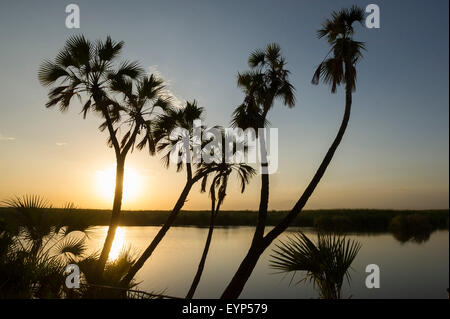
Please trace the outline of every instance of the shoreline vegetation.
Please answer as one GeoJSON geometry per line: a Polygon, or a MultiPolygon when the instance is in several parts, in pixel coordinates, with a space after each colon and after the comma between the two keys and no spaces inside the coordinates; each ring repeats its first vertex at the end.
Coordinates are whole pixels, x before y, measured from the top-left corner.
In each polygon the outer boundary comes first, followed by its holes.
{"type": "MultiPolygon", "coordinates": [[[[449,221],[449,209],[423,210],[346,209],[323,209],[321,210],[306,210],[295,218],[290,227],[311,227],[323,231],[354,232],[377,232],[394,231],[405,226],[408,220],[431,231],[442,229],[448,229],[449,221]]],[[[57,208],[49,208],[44,213],[49,220],[59,221],[62,216],[67,223],[75,223],[81,219],[93,226],[108,226],[111,212],[110,210],[92,209],[73,209],[69,211],[57,208]]],[[[157,210],[124,210],[119,226],[158,226],[163,225],[171,211],[157,210]]],[[[217,217],[216,226],[255,226],[257,219],[258,211],[242,210],[223,210],[217,217]]],[[[210,210],[183,210],[172,226],[208,227],[210,222],[210,210]]],[[[0,220],[9,224],[16,220],[17,213],[13,208],[0,207],[0,220]]],[[[287,215],[289,211],[269,211],[267,217],[267,226],[274,226],[287,215]]]]}

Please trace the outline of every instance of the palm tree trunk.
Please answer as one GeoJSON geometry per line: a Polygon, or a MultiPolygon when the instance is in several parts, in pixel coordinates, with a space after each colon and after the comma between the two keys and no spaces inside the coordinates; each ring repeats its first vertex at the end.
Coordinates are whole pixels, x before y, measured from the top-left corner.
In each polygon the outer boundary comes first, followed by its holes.
{"type": "Polygon", "coordinates": [[[97,274],[100,281],[107,260],[113,243],[117,227],[118,227],[120,220],[121,207],[122,203],[123,189],[124,172],[125,164],[125,159],[119,157],[117,161],[116,168],[116,181],[115,190],[112,213],[108,230],[107,234],[101,254],[98,262],[97,269],[97,274]]]}
{"type": "Polygon", "coordinates": [[[267,215],[269,196],[269,176],[268,171],[267,152],[267,148],[265,140],[264,131],[263,134],[258,134],[260,151],[261,155],[261,170],[262,168],[261,176],[261,180],[260,203],[258,212],[257,223],[253,239],[254,242],[259,240],[263,238],[265,226],[267,215]]]}
{"type": "Polygon", "coordinates": [[[237,299],[241,293],[243,289],[258,261],[260,256],[264,251],[265,247],[262,246],[262,241],[260,240],[256,242],[253,242],[247,254],[241,263],[239,267],[231,281],[222,294],[221,299],[237,299]]]}
{"type": "Polygon", "coordinates": [[[210,224],[208,233],[205,245],[197,271],[190,288],[186,296],[186,299],[192,299],[195,293],[197,287],[200,281],[204,268],[209,249],[211,242],[215,224],[215,219],[217,215],[218,209],[215,210],[217,211],[212,211],[211,213],[210,224]]]}
{"type": "Polygon", "coordinates": [[[134,277],[136,273],[140,270],[146,261],[152,254],[158,245],[174,222],[178,215],[185,202],[188,195],[193,184],[193,180],[188,180],[181,194],[168,218],[157,234],[141,256],[136,262],[130,269],[124,278],[122,279],[121,284],[129,284],[134,277]]]}
{"type": "Polygon", "coordinates": [[[248,252],[231,281],[221,296],[222,299],[235,299],[239,297],[259,258],[264,251],[272,242],[276,238],[289,226],[295,217],[300,213],[315,189],[323,176],[332,159],[334,154],[340,143],[347,127],[349,121],[352,101],[352,94],[350,85],[346,85],[346,102],[344,116],[339,130],[332,144],[315,174],[313,178],[302,195],[289,214],[274,228],[263,238],[260,240],[253,241],[251,246],[248,252]]]}

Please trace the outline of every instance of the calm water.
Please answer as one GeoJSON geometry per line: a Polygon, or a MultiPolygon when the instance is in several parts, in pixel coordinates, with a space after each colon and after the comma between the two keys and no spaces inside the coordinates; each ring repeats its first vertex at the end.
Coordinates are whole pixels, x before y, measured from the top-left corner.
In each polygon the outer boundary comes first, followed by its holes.
{"type": "MultiPolygon", "coordinates": [[[[428,241],[420,244],[412,242],[400,243],[390,234],[364,235],[359,234],[347,236],[360,242],[362,247],[353,265],[351,285],[344,283],[343,296],[355,298],[447,298],[446,289],[449,285],[449,231],[439,231],[433,233],[428,241]],[[380,268],[380,289],[366,289],[365,284],[365,267],[369,264],[377,264],[380,268]]],[[[170,230],[151,257],[137,275],[137,280],[141,282],[137,288],[148,291],[156,291],[175,296],[184,297],[190,285],[200,258],[207,232],[207,228],[183,227],[175,227],[170,230]]],[[[254,229],[250,227],[215,228],[213,239],[204,272],[195,297],[200,298],[218,298],[226,285],[232,277],[249,246],[254,229]]],[[[260,259],[240,298],[317,298],[317,293],[310,284],[304,283],[294,284],[303,278],[299,272],[290,285],[291,275],[274,274],[273,270],[268,267],[268,259],[271,250],[271,246],[260,259]]],[[[122,247],[132,246],[136,251],[143,251],[160,227],[122,227],[118,231],[111,255],[112,259],[122,247]]],[[[89,244],[90,250],[101,249],[106,231],[106,227],[97,227],[90,238],[89,244]]],[[[301,229],[311,239],[316,241],[316,233],[309,229],[301,229]]],[[[279,238],[284,239],[288,232],[279,238]]],[[[289,229],[295,231],[300,229],[289,229]]]]}

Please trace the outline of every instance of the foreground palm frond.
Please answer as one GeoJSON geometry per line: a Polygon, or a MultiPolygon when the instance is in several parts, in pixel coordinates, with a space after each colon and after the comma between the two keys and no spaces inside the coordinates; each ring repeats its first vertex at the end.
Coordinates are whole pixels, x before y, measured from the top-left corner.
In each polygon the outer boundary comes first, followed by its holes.
{"type": "Polygon", "coordinates": [[[90,228],[87,220],[68,222],[67,213],[74,208],[73,204],[65,206],[60,213],[49,214],[48,210],[53,206],[42,197],[34,195],[26,195],[21,197],[17,197],[4,201],[7,206],[15,210],[15,218],[7,225],[0,223],[0,275],[0,298],[59,298],[63,296],[65,279],[64,272],[68,261],[81,258],[86,250],[85,240],[86,236],[85,232],[90,228]],[[76,230],[79,234],[73,235],[76,230]]]}
{"type": "Polygon", "coordinates": [[[299,233],[287,238],[289,239],[285,242],[279,243],[271,256],[271,268],[284,272],[289,272],[306,271],[306,276],[300,281],[309,281],[318,286],[321,298],[330,299],[339,299],[341,295],[341,290],[344,278],[345,277],[350,285],[350,268],[361,247],[361,243],[346,238],[342,236],[327,234],[326,235],[318,234],[317,244],[313,243],[304,233],[299,233]]]}

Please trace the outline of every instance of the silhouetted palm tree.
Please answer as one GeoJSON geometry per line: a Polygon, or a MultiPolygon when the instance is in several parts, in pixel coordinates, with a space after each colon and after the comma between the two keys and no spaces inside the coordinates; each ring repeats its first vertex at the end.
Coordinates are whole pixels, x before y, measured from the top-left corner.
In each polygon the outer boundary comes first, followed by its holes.
{"type": "MultiPolygon", "coordinates": [[[[155,146],[154,135],[152,131],[152,122],[155,120],[170,107],[170,100],[165,95],[163,81],[155,76],[151,75],[142,77],[133,80],[122,77],[112,77],[110,84],[110,90],[119,95],[120,102],[115,102],[118,109],[125,114],[126,118],[121,121],[119,128],[126,126],[126,131],[119,146],[122,150],[121,160],[117,161],[120,165],[121,179],[120,183],[123,184],[123,178],[125,157],[129,149],[133,150],[138,134],[143,135],[142,140],[135,146],[139,149],[143,149],[147,145],[151,156],[155,153],[155,146]]],[[[120,209],[117,213],[112,215],[108,232],[99,260],[99,266],[103,269],[111,249],[113,242],[115,233],[120,221],[120,209]]],[[[107,142],[112,143],[111,137],[107,142]]]]}
{"type": "Polygon", "coordinates": [[[295,205],[285,218],[269,232],[259,240],[253,240],[251,248],[245,257],[234,276],[222,295],[222,298],[231,299],[238,297],[251,274],[260,256],[273,240],[279,236],[291,223],[294,219],[301,211],[314,191],[324,174],[333,156],[341,141],[346,129],[349,120],[352,101],[352,93],[355,89],[356,79],[356,65],[362,57],[361,51],[364,49],[364,44],[353,40],[353,23],[357,22],[362,23],[364,16],[364,10],[354,6],[349,9],[343,9],[338,12],[332,12],[332,20],[326,20],[322,28],[318,32],[319,39],[326,36],[329,43],[332,47],[329,54],[333,54],[331,58],[327,58],[320,64],[315,73],[312,82],[316,85],[321,78],[326,83],[331,85],[331,89],[334,94],[337,85],[345,84],[346,99],[344,115],[342,122],[337,135],[310,183],[295,205]]]}
{"type": "Polygon", "coordinates": [[[130,282],[148,259],[173,224],[185,202],[193,185],[207,174],[213,171],[213,168],[208,169],[199,174],[193,175],[192,163],[194,162],[194,144],[197,143],[194,138],[196,128],[202,131],[203,127],[195,127],[194,122],[196,120],[201,119],[204,109],[198,106],[195,100],[192,102],[187,102],[184,108],[168,107],[165,113],[160,115],[154,122],[152,128],[152,132],[156,145],[156,150],[164,155],[162,158],[166,167],[170,167],[171,158],[171,154],[177,154],[186,159],[177,162],[177,172],[181,171],[185,166],[186,172],[186,183],[176,203],[164,224],[153,239],[149,245],[129,271],[122,281],[124,285],[130,282]]]}
{"type": "Polygon", "coordinates": [[[295,89],[289,80],[289,70],[286,69],[286,61],[281,55],[281,48],[276,44],[269,44],[265,50],[255,50],[249,57],[248,64],[251,70],[243,73],[238,74],[238,85],[243,91],[245,95],[244,103],[237,107],[232,116],[232,126],[244,129],[251,128],[255,129],[259,139],[259,146],[261,157],[261,184],[260,201],[257,222],[250,250],[255,249],[263,239],[266,222],[269,197],[269,181],[266,142],[264,134],[258,134],[258,128],[263,128],[268,124],[267,115],[277,99],[281,100],[283,104],[291,108],[295,106],[295,98],[294,93],[295,89]]]}
{"type": "MultiPolygon", "coordinates": [[[[290,72],[285,68],[286,64],[285,58],[281,56],[281,48],[275,43],[267,45],[266,50],[255,50],[249,57],[248,64],[251,70],[238,75],[238,85],[243,91],[245,95],[244,101],[233,113],[232,125],[243,129],[252,128],[256,130],[264,127],[267,123],[267,115],[273,106],[276,99],[281,99],[282,103],[290,108],[295,106],[294,88],[290,82],[288,77],[290,72]]],[[[265,226],[269,197],[269,178],[267,170],[268,164],[265,138],[264,134],[258,135],[259,139],[259,143],[261,158],[261,188],[260,201],[257,224],[253,239],[253,241],[258,241],[263,237],[265,226]]]]}
{"type": "Polygon", "coordinates": [[[361,247],[360,243],[337,235],[327,234],[318,234],[317,246],[307,236],[302,233],[298,233],[277,245],[271,256],[271,267],[286,273],[291,272],[306,271],[306,276],[301,281],[310,281],[319,288],[320,297],[324,299],[340,299],[342,286],[345,277],[350,285],[350,269],[353,262],[361,247]]]}
{"type": "MultiPolygon", "coordinates": [[[[46,108],[58,105],[62,112],[67,110],[73,98],[77,97],[83,101],[82,112],[85,118],[88,111],[95,111],[103,117],[104,121],[100,126],[101,130],[108,129],[109,135],[108,144],[114,149],[116,157],[116,184],[110,225],[98,265],[98,275],[101,276],[104,267],[110,251],[120,217],[123,191],[123,182],[126,156],[133,147],[140,130],[148,127],[148,123],[143,118],[143,107],[149,100],[156,105],[162,105],[159,98],[162,90],[162,82],[152,77],[140,80],[137,94],[133,94],[133,88],[132,81],[139,79],[144,72],[137,62],[123,62],[118,65],[117,60],[123,47],[124,42],[115,42],[109,37],[104,41],[98,41],[93,43],[82,36],[72,36],[67,41],[65,46],[58,54],[54,61],[46,61],[41,65],[38,75],[40,82],[46,86],[54,85],[49,94],[49,100],[46,104],[46,108]],[[119,143],[118,131],[121,117],[125,112],[129,117],[128,121],[130,128],[119,143]],[[125,107],[111,97],[111,91],[119,91],[125,95],[125,107]]],[[[152,150],[153,143],[149,142],[151,134],[147,132],[143,140],[138,146],[143,147],[147,142],[152,150]]]]}
{"type": "MultiPolygon", "coordinates": [[[[215,170],[210,175],[213,175],[209,191],[209,195],[211,199],[211,212],[209,229],[203,252],[197,270],[190,288],[186,296],[186,299],[192,299],[194,295],[201,278],[210,246],[215,225],[215,221],[226,195],[229,179],[233,171],[237,176],[241,186],[241,193],[245,192],[245,186],[249,183],[252,176],[256,173],[255,169],[248,165],[243,163],[227,163],[225,160],[225,149],[221,151],[222,157],[221,162],[203,163],[199,166],[196,174],[199,175],[211,169],[215,170]]],[[[201,191],[205,193],[209,175],[207,174],[205,174],[202,180],[201,191]]],[[[225,147],[225,136],[222,130],[222,147],[225,147]]]]}

